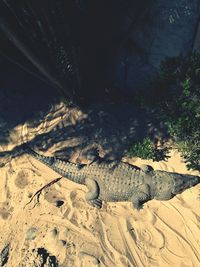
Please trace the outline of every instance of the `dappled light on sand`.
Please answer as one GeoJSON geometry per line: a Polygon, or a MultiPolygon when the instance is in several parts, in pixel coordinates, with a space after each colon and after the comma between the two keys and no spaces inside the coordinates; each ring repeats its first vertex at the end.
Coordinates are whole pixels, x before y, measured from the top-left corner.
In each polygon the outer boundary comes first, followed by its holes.
{"type": "MultiPolygon", "coordinates": [[[[169,201],[159,201],[153,200],[145,204],[143,209],[139,211],[132,209],[131,203],[127,202],[115,203],[103,203],[102,209],[97,209],[89,206],[85,200],[86,187],[74,183],[66,179],[54,180],[59,177],[54,171],[25,154],[9,160],[0,170],[1,177],[0,186],[1,193],[0,198],[0,226],[1,230],[0,247],[1,251],[8,244],[10,245],[7,267],[20,266],[37,266],[69,266],[74,267],[84,266],[133,267],[174,266],[181,267],[200,266],[200,231],[199,227],[200,209],[200,185],[193,187],[178,195],[169,201]],[[38,199],[34,194],[43,187],[38,199]],[[44,187],[53,180],[57,181],[48,187],[44,187]]],[[[71,160],[75,162],[79,159],[82,163],[87,161],[81,153],[81,140],[77,137],[71,140],[61,140],[51,146],[45,137],[53,138],[53,131],[71,124],[76,125],[87,116],[75,109],[65,114],[61,112],[64,106],[60,106],[56,112],[52,110],[40,121],[19,125],[10,132],[9,142],[2,147],[2,152],[11,150],[17,145],[29,141],[36,147],[46,143],[47,148],[43,147],[45,155],[53,155],[56,151],[65,147],[76,146],[77,150],[69,155],[71,160]]],[[[176,151],[172,151],[168,160],[157,162],[123,158],[122,160],[138,166],[147,163],[157,169],[198,175],[198,172],[192,172],[187,170],[180,156],[176,151]]],[[[101,153],[106,152],[102,149],[101,153]]]]}

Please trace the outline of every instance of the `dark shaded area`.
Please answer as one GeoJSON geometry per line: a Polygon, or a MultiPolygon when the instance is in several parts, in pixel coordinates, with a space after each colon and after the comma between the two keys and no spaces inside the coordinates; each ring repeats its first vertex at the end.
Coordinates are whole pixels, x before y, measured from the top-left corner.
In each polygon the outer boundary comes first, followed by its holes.
{"type": "Polygon", "coordinates": [[[99,0],[95,1],[89,0],[71,0],[67,1],[61,0],[54,1],[24,0],[20,1],[8,0],[2,0],[0,4],[0,53],[23,68],[39,78],[43,79],[76,103],[93,103],[97,100],[103,101],[108,98],[117,99],[131,98],[137,91],[143,89],[148,90],[150,81],[154,78],[157,73],[160,62],[167,56],[172,57],[187,53],[191,49],[198,50],[200,42],[199,18],[200,0],[167,1],[131,0],[124,1],[120,0],[99,0]]]}
{"type": "Polygon", "coordinates": [[[56,207],[59,207],[57,208],[61,207],[64,203],[65,202],[61,200],[57,200],[55,203],[56,207]]]}
{"type": "Polygon", "coordinates": [[[122,93],[114,86],[109,77],[111,71],[116,63],[116,59],[121,50],[125,49],[127,50],[132,49],[142,54],[142,50],[130,36],[131,31],[142,21],[152,1],[131,1],[114,0],[108,1],[102,0],[94,1],[88,0],[76,1],[72,0],[68,1],[61,0],[55,1],[25,1],[3,0],[0,4],[0,42],[1,40],[0,52],[8,58],[16,62],[25,69],[45,80],[64,93],[75,102],[85,101],[86,102],[94,101],[94,99],[104,99],[109,93],[111,98],[116,94],[123,98],[126,94],[125,88],[122,93]],[[105,89],[109,87],[109,91],[105,89]]]}
{"type": "Polygon", "coordinates": [[[0,117],[1,123],[6,123],[7,132],[19,124],[22,124],[26,121],[36,118],[40,111],[48,110],[52,104],[57,102],[61,95],[51,86],[29,74],[11,63],[0,57],[0,82],[1,80],[0,89],[0,117]]]}
{"type": "Polygon", "coordinates": [[[104,0],[102,1],[85,1],[85,10],[83,18],[84,26],[81,30],[81,58],[83,82],[82,86],[84,98],[93,100],[96,95],[96,98],[101,99],[105,97],[118,98],[122,99],[127,97],[126,87],[125,85],[122,91],[114,85],[111,77],[117,62],[118,56],[124,48],[128,52],[132,49],[139,53],[144,52],[130,36],[130,34],[136,25],[138,26],[143,20],[144,16],[151,5],[151,1],[141,0],[143,1],[117,1],[113,0],[109,1],[104,0]]]}
{"type": "MultiPolygon", "coordinates": [[[[199,0],[185,1],[162,1],[104,0],[71,0],[67,1],[61,0],[32,0],[28,1],[2,0],[0,4],[0,73],[1,85],[0,98],[1,102],[0,111],[0,138],[1,144],[8,142],[9,133],[14,126],[29,121],[36,127],[44,118],[44,114],[57,102],[63,93],[67,99],[74,99],[74,105],[78,104],[87,115],[85,119],[65,125],[50,132],[39,135],[31,142],[30,146],[35,146],[44,151],[56,143],[63,141],[75,139],[82,140],[77,144],[63,145],[62,150],[56,153],[61,157],[67,157],[77,150],[82,150],[95,144],[100,144],[109,158],[121,158],[124,152],[133,141],[149,136],[153,141],[160,138],[167,138],[162,123],[155,119],[154,114],[138,106],[134,98],[142,87],[146,95],[147,86],[156,73],[161,60],[166,56],[172,56],[186,52],[193,47],[198,47],[199,0]]],[[[20,153],[20,148],[12,150],[14,157],[20,153]]],[[[149,93],[149,98],[156,102],[156,96],[149,93]]]]}
{"type": "MultiPolygon", "coordinates": [[[[124,156],[124,152],[136,141],[142,140],[143,138],[148,136],[153,142],[166,138],[165,132],[162,124],[154,119],[154,116],[132,103],[117,103],[105,102],[103,103],[96,103],[85,109],[86,117],[76,120],[75,124],[70,118],[70,110],[69,112],[69,116],[51,130],[46,132],[46,128],[48,125],[48,119],[44,117],[44,113],[36,115],[31,124],[36,130],[38,125],[40,125],[40,132],[35,132],[35,137],[27,144],[33,149],[42,153],[50,149],[54,146],[57,147],[52,154],[61,159],[65,160],[69,160],[73,155],[77,153],[86,158],[91,155],[98,155],[100,150],[104,153],[103,157],[107,160],[119,160],[124,156]],[[47,119],[47,124],[45,123],[47,119]]],[[[8,151],[0,152],[2,166],[13,158],[24,154],[24,150],[19,145],[9,152],[8,151]]],[[[28,136],[19,133],[18,135],[22,143],[27,141],[28,136]]],[[[1,143],[5,144],[7,137],[3,134],[1,143]]],[[[54,111],[51,110],[50,122],[53,118],[54,111]]]]}
{"type": "Polygon", "coordinates": [[[1,250],[0,255],[0,265],[1,267],[5,266],[5,265],[7,262],[9,258],[10,244],[8,244],[1,250]]]}
{"type": "Polygon", "coordinates": [[[32,72],[35,72],[59,90],[66,94],[66,96],[73,98],[73,94],[77,91],[79,74],[78,71],[78,61],[76,66],[75,58],[76,56],[76,47],[74,43],[71,29],[69,27],[68,19],[70,16],[71,8],[67,9],[64,5],[64,1],[21,1],[19,2],[6,0],[1,2],[0,10],[1,10],[0,20],[1,40],[1,46],[2,54],[5,54],[18,62],[26,68],[31,69],[32,72]],[[28,59],[29,63],[25,64],[28,59]],[[65,9],[67,13],[63,13],[65,9]]]}
{"type": "MultiPolygon", "coordinates": [[[[123,156],[124,150],[128,148],[134,140],[139,140],[149,135],[152,139],[162,130],[158,122],[152,122],[153,118],[152,114],[148,114],[145,110],[136,105],[132,100],[121,101],[121,99],[115,99],[115,101],[109,99],[106,101],[100,101],[83,108],[84,112],[88,115],[83,119],[75,123],[68,121],[67,125],[57,126],[50,132],[39,134],[28,144],[32,147],[36,147],[41,151],[46,151],[55,144],[66,141],[68,144],[63,143],[61,150],[56,152],[56,156],[65,159],[69,158],[77,151],[83,151],[87,154],[89,150],[96,150],[99,144],[106,152],[106,157],[110,159],[119,159],[123,156]],[[73,140],[80,140],[74,144],[73,140]]],[[[54,88],[30,75],[10,63],[1,60],[1,70],[0,74],[1,78],[1,83],[0,100],[2,104],[0,106],[1,132],[0,139],[1,145],[9,142],[8,137],[15,126],[22,125],[27,122],[36,128],[41,122],[45,122],[45,115],[49,113],[49,111],[59,100],[60,96],[54,88]]],[[[10,152],[0,153],[0,157],[9,156],[9,158],[16,157],[23,153],[20,146],[10,152]]],[[[45,127],[46,123],[43,123],[43,127],[45,127]]],[[[46,130],[43,128],[41,132],[46,130]]],[[[25,140],[21,140],[23,143],[25,140]]]]}
{"type": "MultiPolygon", "coordinates": [[[[114,87],[109,76],[110,71],[116,63],[116,58],[122,49],[134,49],[139,53],[143,53],[137,44],[130,38],[130,33],[136,25],[139,26],[145,15],[151,2],[143,0],[139,2],[133,1],[71,1],[21,1],[5,0],[0,3],[0,20],[1,90],[0,96],[2,104],[0,108],[1,120],[1,143],[7,142],[7,137],[12,128],[27,121],[31,122],[36,126],[43,119],[39,112],[48,112],[50,106],[57,102],[60,96],[59,91],[63,92],[76,103],[82,103],[81,107],[88,116],[77,124],[57,129],[49,133],[39,135],[32,141],[32,145],[36,145],[42,150],[46,150],[55,143],[76,138],[81,139],[81,144],[76,146],[63,147],[63,152],[57,153],[62,157],[70,156],[73,150],[84,148],[94,143],[99,143],[106,150],[109,157],[120,158],[131,140],[144,137],[147,131],[147,125],[151,119],[147,113],[135,105],[134,101],[127,96],[125,91],[121,91],[114,87]]],[[[19,151],[17,147],[12,153],[14,157],[18,155],[19,151]]]]}
{"type": "Polygon", "coordinates": [[[44,264],[49,264],[49,266],[56,267],[60,266],[58,264],[58,262],[55,256],[50,256],[50,255],[46,249],[44,248],[38,248],[37,250],[39,255],[41,255],[43,259],[43,263],[42,263],[41,267],[43,267],[46,265],[44,264]],[[48,261],[47,263],[47,258],[49,258],[48,261]]]}

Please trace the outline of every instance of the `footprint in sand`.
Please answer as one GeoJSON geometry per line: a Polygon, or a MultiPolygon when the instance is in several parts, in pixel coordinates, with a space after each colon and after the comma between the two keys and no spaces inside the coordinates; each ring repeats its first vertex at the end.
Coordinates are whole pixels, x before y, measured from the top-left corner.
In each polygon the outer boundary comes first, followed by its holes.
{"type": "Polygon", "coordinates": [[[88,253],[84,252],[80,252],[79,254],[79,258],[82,262],[83,260],[85,264],[89,264],[87,265],[84,266],[98,266],[100,263],[100,261],[94,256],[88,253]]]}
{"type": "Polygon", "coordinates": [[[74,208],[76,208],[80,210],[81,209],[85,209],[86,204],[87,205],[85,201],[84,196],[83,194],[78,194],[81,193],[77,191],[79,190],[70,192],[70,197],[69,195],[71,206],[74,208]]]}
{"type": "Polygon", "coordinates": [[[13,207],[10,206],[9,202],[4,202],[0,208],[0,218],[4,219],[2,220],[7,220],[13,211],[14,210],[13,207]]]}
{"type": "Polygon", "coordinates": [[[50,233],[50,237],[53,239],[57,237],[59,233],[59,231],[56,227],[52,229],[50,233]]]}
{"type": "Polygon", "coordinates": [[[56,257],[54,255],[50,255],[50,254],[46,248],[40,247],[41,248],[29,249],[27,250],[24,257],[23,258],[20,262],[18,266],[18,267],[22,267],[35,266],[40,267],[44,266],[51,267],[49,266],[54,267],[58,266],[58,262],[56,257]]]}
{"type": "Polygon", "coordinates": [[[63,204],[64,206],[65,200],[62,195],[62,194],[59,193],[56,189],[52,188],[45,190],[45,192],[44,199],[50,203],[54,204],[55,206],[59,208],[59,206],[60,208],[63,204]]]}
{"type": "Polygon", "coordinates": [[[75,247],[74,243],[65,238],[66,235],[62,234],[59,229],[55,227],[56,228],[54,228],[47,232],[47,234],[45,238],[46,240],[46,247],[62,262],[64,262],[67,254],[75,254],[75,247]]]}
{"type": "Polygon", "coordinates": [[[152,258],[156,257],[155,256],[159,251],[165,247],[165,242],[166,242],[164,233],[153,224],[148,221],[144,222],[141,221],[133,222],[133,220],[129,220],[127,223],[127,228],[129,232],[131,237],[139,250],[144,251],[145,251],[145,254],[152,258]]]}
{"type": "Polygon", "coordinates": [[[28,179],[28,175],[22,170],[23,171],[19,171],[16,177],[15,182],[16,187],[20,188],[21,189],[25,188],[28,184],[29,183],[28,179]]]}
{"type": "Polygon", "coordinates": [[[3,220],[7,220],[9,218],[10,214],[9,212],[3,209],[0,209],[0,216],[3,220]]]}

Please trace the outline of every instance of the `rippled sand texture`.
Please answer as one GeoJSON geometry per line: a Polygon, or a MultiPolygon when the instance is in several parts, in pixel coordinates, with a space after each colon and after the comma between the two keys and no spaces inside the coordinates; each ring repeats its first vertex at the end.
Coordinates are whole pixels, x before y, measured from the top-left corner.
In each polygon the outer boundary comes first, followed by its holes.
{"type": "MultiPolygon", "coordinates": [[[[0,251],[6,244],[10,243],[10,252],[7,267],[59,266],[64,267],[86,267],[95,266],[122,267],[135,266],[140,267],[157,266],[196,267],[200,266],[200,185],[191,188],[167,202],[154,200],[145,204],[143,210],[137,211],[132,209],[131,203],[110,203],[104,204],[102,209],[98,210],[88,205],[85,201],[84,196],[86,188],[64,179],[43,190],[37,201],[37,196],[27,205],[34,193],[43,186],[58,177],[56,173],[26,154],[12,160],[0,169],[0,251]],[[42,250],[47,254],[44,266],[39,255],[42,250]],[[47,265],[51,260],[60,264],[58,265],[47,265]]],[[[50,131],[52,125],[58,125],[62,118],[52,121],[46,121],[45,128],[42,123],[32,126],[28,125],[20,126],[14,131],[7,148],[12,148],[15,136],[20,133],[21,137],[16,139],[15,143],[25,138],[25,131],[30,141],[32,137],[27,133],[32,131],[32,136],[41,133],[40,131],[50,131]]],[[[188,173],[178,153],[172,152],[168,162],[150,163],[157,169],[188,173]]],[[[135,159],[129,162],[139,166],[146,161],[135,159]]]]}

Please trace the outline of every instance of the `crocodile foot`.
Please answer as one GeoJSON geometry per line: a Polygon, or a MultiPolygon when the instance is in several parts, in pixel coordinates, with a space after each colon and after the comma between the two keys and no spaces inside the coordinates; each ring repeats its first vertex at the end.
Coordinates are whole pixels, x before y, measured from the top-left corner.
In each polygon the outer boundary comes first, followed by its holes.
{"type": "Polygon", "coordinates": [[[102,208],[102,200],[98,199],[94,199],[87,202],[94,207],[99,209],[102,208]]]}
{"type": "Polygon", "coordinates": [[[143,204],[151,199],[150,194],[150,189],[148,185],[142,185],[137,188],[137,192],[134,192],[134,193],[131,199],[133,206],[135,209],[139,210],[143,208],[143,204]]]}
{"type": "Polygon", "coordinates": [[[85,182],[86,187],[87,185],[88,191],[85,196],[87,202],[94,207],[99,208],[103,207],[102,206],[102,202],[99,198],[98,200],[99,194],[99,188],[98,183],[93,179],[87,178],[86,177],[85,182]]]}

